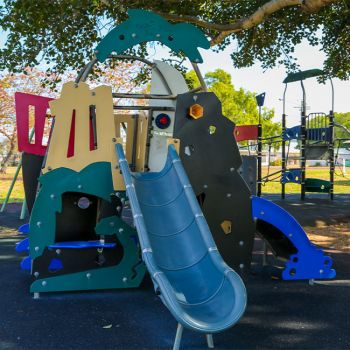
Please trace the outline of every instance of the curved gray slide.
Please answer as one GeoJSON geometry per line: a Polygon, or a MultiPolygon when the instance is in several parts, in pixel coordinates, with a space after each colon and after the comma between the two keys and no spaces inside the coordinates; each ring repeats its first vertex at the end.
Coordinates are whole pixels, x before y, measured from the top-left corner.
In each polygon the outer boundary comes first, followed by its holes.
{"type": "Polygon", "coordinates": [[[216,247],[210,231],[174,146],[169,145],[167,160],[163,170],[159,172],[137,173],[131,173],[121,144],[116,144],[116,150],[130,203],[142,250],[142,256],[154,283],[155,290],[171,313],[180,324],[187,328],[208,334],[222,331],[234,325],[243,315],[246,305],[246,290],[244,284],[239,275],[226,265],[222,259],[216,247]]]}

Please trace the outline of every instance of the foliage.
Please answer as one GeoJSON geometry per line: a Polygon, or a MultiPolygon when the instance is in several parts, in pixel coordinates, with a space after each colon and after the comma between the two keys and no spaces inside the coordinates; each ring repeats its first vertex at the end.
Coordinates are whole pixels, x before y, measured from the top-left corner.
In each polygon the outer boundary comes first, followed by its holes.
{"type": "MultiPolygon", "coordinates": [[[[335,113],[335,126],[336,124],[335,131],[335,138],[340,138],[349,139],[346,141],[350,141],[350,112],[346,112],[348,113],[335,113]],[[346,128],[343,128],[337,126],[337,124],[342,126],[346,128]]],[[[347,143],[341,142],[341,146],[345,148],[350,148],[350,143],[347,143]]]]}
{"type": "MultiPolygon", "coordinates": [[[[69,69],[79,70],[85,62],[93,56],[93,49],[107,31],[127,18],[127,9],[132,8],[140,8],[154,11],[175,22],[190,22],[200,27],[209,38],[214,49],[220,51],[234,41],[234,50],[231,54],[234,67],[248,67],[258,60],[265,69],[283,63],[291,70],[298,68],[293,55],[295,46],[305,38],[311,45],[320,44],[327,57],[324,68],[326,72],[341,79],[349,79],[350,67],[349,47],[350,43],[350,20],[349,1],[331,0],[255,0],[251,1],[235,0],[214,1],[196,0],[192,1],[176,0],[131,0],[121,0],[117,3],[110,0],[63,0],[52,2],[40,0],[4,0],[0,6],[0,26],[7,35],[7,39],[0,53],[0,70],[5,68],[11,71],[22,71],[24,67],[47,63],[52,71],[62,73],[69,69]]],[[[146,46],[142,45],[136,49],[141,56],[146,56],[146,46]]]]}
{"type": "MultiPolygon", "coordinates": [[[[41,95],[55,98],[58,97],[62,84],[75,79],[76,72],[67,72],[60,75],[35,68],[26,67],[22,73],[3,73],[0,77],[0,141],[5,138],[5,144],[2,151],[7,150],[2,157],[0,173],[6,171],[6,166],[12,155],[16,150],[16,121],[14,96],[16,91],[37,95],[41,95]],[[44,81],[48,82],[45,85],[44,81]]],[[[87,82],[93,87],[102,84],[109,84],[114,92],[128,92],[136,88],[141,90],[143,86],[136,86],[135,78],[142,67],[139,63],[132,63],[122,62],[117,65],[112,65],[109,67],[96,66],[94,71],[88,78],[87,82]]]]}
{"type": "MultiPolygon", "coordinates": [[[[238,125],[251,125],[258,124],[259,120],[259,115],[257,103],[255,97],[255,93],[247,91],[241,88],[237,91],[231,81],[231,75],[220,68],[214,71],[206,73],[204,78],[210,91],[214,92],[221,102],[223,114],[229,119],[238,125]]],[[[281,124],[273,121],[274,114],[274,110],[264,107],[262,110],[261,120],[263,133],[263,137],[275,136],[281,134],[281,124]]],[[[190,87],[193,88],[199,86],[199,81],[194,71],[191,71],[186,74],[186,80],[190,87]]]]}

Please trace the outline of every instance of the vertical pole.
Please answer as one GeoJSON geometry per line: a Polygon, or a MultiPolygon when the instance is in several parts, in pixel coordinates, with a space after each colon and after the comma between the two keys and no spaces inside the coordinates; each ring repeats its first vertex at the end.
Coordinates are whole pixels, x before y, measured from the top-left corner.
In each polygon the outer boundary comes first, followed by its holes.
{"type": "Polygon", "coordinates": [[[174,340],[173,350],[179,350],[180,348],[181,340],[183,332],[183,327],[179,322],[178,324],[176,333],[175,342],[174,340]]]}
{"type": "Polygon", "coordinates": [[[257,177],[258,183],[257,196],[259,197],[261,196],[262,188],[262,142],[262,133],[261,114],[261,106],[259,106],[259,114],[258,133],[258,160],[257,158],[258,164],[258,172],[257,177]]]}
{"type": "Polygon", "coordinates": [[[0,212],[3,212],[5,209],[7,205],[11,195],[13,189],[18,176],[21,169],[22,163],[22,159],[21,159],[18,164],[17,168],[10,186],[9,188],[5,199],[0,210],[0,212]]]}
{"type": "MultiPolygon", "coordinates": [[[[18,164],[15,174],[10,186],[3,204],[0,210],[0,212],[3,212],[5,210],[6,206],[7,205],[13,189],[18,176],[22,166],[22,157],[18,164]]],[[[29,137],[29,141],[31,142],[34,136],[35,129],[33,127],[30,132],[29,137]]],[[[25,198],[24,201],[22,205],[21,214],[20,218],[22,219],[25,217],[22,218],[23,206],[26,207],[25,198]]]]}
{"type": "Polygon", "coordinates": [[[21,212],[20,216],[20,220],[23,220],[25,218],[27,206],[26,198],[24,198],[24,200],[22,204],[21,212]]]}
{"type": "Polygon", "coordinates": [[[206,337],[208,348],[214,348],[214,343],[212,334],[206,334],[206,337]]]}
{"type": "Polygon", "coordinates": [[[306,140],[307,136],[306,125],[306,97],[305,88],[302,80],[300,80],[303,93],[302,103],[301,114],[301,200],[305,200],[305,188],[306,168],[306,140]]]}
{"type": "Polygon", "coordinates": [[[330,177],[330,199],[333,200],[334,198],[334,173],[335,169],[334,162],[334,117],[333,110],[331,110],[329,116],[329,127],[330,137],[328,141],[329,157],[330,177]]]}
{"type": "Polygon", "coordinates": [[[331,101],[332,105],[329,118],[330,137],[329,144],[329,153],[330,173],[330,199],[333,200],[334,198],[334,173],[335,169],[334,162],[334,89],[333,82],[331,78],[329,78],[331,85],[332,98],[331,101]]]}
{"type": "MultiPolygon", "coordinates": [[[[286,127],[286,121],[285,100],[287,88],[288,84],[285,84],[285,88],[283,96],[283,105],[282,124],[282,151],[281,158],[282,156],[281,169],[281,174],[283,180],[284,176],[284,175],[286,171],[286,143],[285,139],[286,127]]],[[[281,198],[285,200],[285,185],[284,181],[281,181],[281,198]]]]}

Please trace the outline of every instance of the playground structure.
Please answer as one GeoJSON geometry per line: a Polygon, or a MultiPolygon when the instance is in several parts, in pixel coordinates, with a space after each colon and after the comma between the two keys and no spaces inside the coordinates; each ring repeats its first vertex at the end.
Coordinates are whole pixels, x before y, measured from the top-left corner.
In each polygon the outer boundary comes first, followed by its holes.
{"type": "Polygon", "coordinates": [[[233,136],[234,124],[222,115],[221,104],[215,94],[208,91],[197,64],[203,62],[197,47],[208,49],[210,44],[203,33],[189,24],[170,24],[156,14],[140,10],[130,10],[128,20],[112,30],[96,47],[95,56],[78,75],[76,81],[64,84],[60,98],[55,100],[24,94],[16,95],[19,148],[23,153],[23,174],[31,223],[20,230],[28,232],[28,237],[18,244],[17,251],[28,253],[21,266],[30,270],[33,280],[30,290],[36,297],[45,292],[139,287],[147,268],[156,292],[179,324],[173,349],[179,349],[183,327],[206,334],[209,348],[213,346],[212,334],[224,330],[238,322],[245,309],[247,297],[242,278],[249,272],[254,238],[256,231],[267,241],[275,255],[284,259],[285,265],[282,278],[286,280],[333,278],[332,260],[309,241],[304,231],[292,216],[274,203],[253,196],[239,172],[242,162],[236,140],[233,136]],[[91,89],[85,81],[96,63],[108,59],[140,60],[152,68],[151,94],[124,94],[113,92],[109,86],[101,86],[91,89]],[[201,84],[200,89],[190,90],[180,72],[163,62],[125,55],[125,51],[139,42],[159,41],[176,52],[182,51],[190,60],[201,84]],[[43,133],[48,107],[53,118],[48,147],[43,147],[43,133]],[[148,106],[119,105],[114,102],[116,98],[149,100],[148,106]],[[29,106],[35,108],[34,143],[29,140],[29,106]],[[130,222],[124,218],[129,210],[133,213],[130,222]]]}
{"type": "MultiPolygon", "coordinates": [[[[259,119],[258,125],[244,125],[236,126],[234,133],[237,142],[246,141],[256,141],[257,150],[258,168],[257,182],[258,186],[257,195],[261,196],[262,185],[267,182],[278,180],[281,184],[281,196],[284,200],[286,193],[286,183],[293,183],[300,184],[300,198],[304,201],[306,193],[310,192],[317,193],[325,193],[329,194],[330,199],[334,199],[334,188],[335,158],[337,158],[338,152],[335,154],[336,143],[338,142],[338,150],[339,152],[340,142],[350,140],[350,139],[336,139],[334,135],[334,128],[337,127],[343,128],[343,126],[334,123],[334,90],[332,81],[329,77],[331,88],[331,109],[329,113],[317,112],[306,114],[306,92],[303,80],[310,78],[317,77],[324,74],[320,69],[313,69],[301,72],[289,74],[284,80],[285,87],[283,97],[282,134],[265,138],[262,137],[262,126],[259,119]],[[299,81],[302,89],[301,120],[300,125],[286,128],[286,95],[288,84],[299,81]],[[272,143],[281,143],[281,170],[262,176],[261,166],[262,168],[262,151],[263,145],[268,145],[270,155],[272,143]],[[306,177],[306,160],[326,160],[329,166],[329,181],[321,179],[311,178],[306,177]],[[300,152],[299,156],[292,159],[299,161],[299,167],[288,167],[288,160],[291,160],[289,153],[291,142],[292,140],[300,142],[300,152]]],[[[259,94],[256,101],[261,109],[261,98],[259,94]]]]}

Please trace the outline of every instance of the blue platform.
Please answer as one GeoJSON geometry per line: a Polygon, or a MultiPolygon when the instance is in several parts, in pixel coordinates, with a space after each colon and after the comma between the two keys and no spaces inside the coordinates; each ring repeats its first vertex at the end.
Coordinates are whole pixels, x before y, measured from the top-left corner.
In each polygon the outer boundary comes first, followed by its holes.
{"type": "Polygon", "coordinates": [[[80,249],[99,248],[114,248],[116,245],[116,243],[104,243],[98,240],[94,241],[76,241],[58,242],[49,246],[49,249],[80,249]]]}

